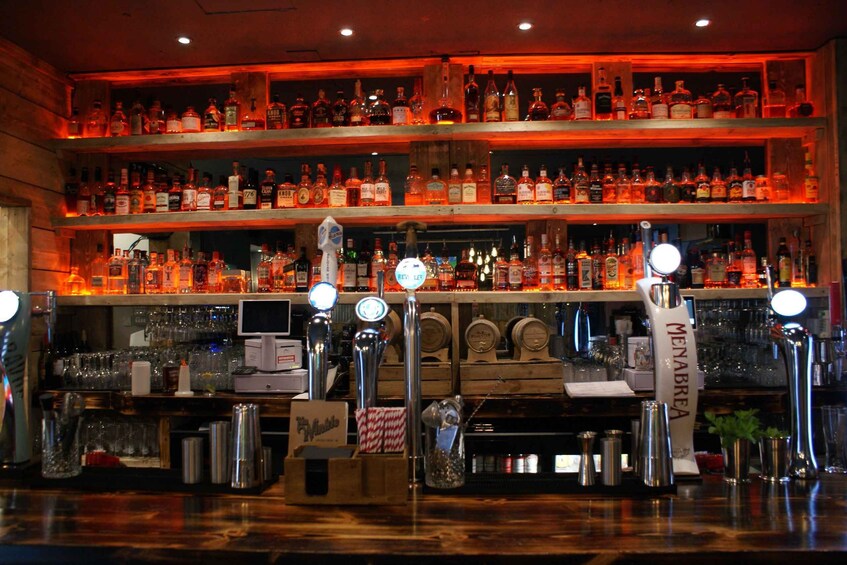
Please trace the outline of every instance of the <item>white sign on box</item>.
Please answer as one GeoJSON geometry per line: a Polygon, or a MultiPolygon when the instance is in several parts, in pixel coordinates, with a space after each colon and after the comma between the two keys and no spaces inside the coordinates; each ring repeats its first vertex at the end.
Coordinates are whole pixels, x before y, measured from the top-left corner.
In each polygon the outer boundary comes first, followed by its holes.
{"type": "MultiPolygon", "coordinates": [[[[276,371],[284,371],[301,368],[302,366],[302,343],[298,340],[276,339],[276,371]]],[[[261,367],[261,339],[247,339],[245,342],[245,353],[244,366],[261,367]]]]}

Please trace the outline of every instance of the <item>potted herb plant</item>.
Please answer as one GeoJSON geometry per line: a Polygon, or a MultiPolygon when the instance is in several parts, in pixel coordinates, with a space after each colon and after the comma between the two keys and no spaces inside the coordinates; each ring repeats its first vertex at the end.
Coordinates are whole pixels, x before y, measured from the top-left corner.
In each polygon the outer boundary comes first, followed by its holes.
{"type": "Polygon", "coordinates": [[[756,415],[759,410],[753,409],[747,410],[737,410],[730,415],[722,416],[717,416],[712,412],[705,412],[706,419],[710,424],[708,431],[720,437],[724,464],[724,480],[733,484],[750,482],[749,476],[750,454],[750,444],[757,441],[761,434],[760,422],[756,415]]]}

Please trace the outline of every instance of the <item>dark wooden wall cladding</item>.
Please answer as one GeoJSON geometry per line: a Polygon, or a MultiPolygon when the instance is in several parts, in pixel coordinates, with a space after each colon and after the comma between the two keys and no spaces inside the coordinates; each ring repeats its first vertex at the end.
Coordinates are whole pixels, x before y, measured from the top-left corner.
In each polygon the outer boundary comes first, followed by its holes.
{"type": "Polygon", "coordinates": [[[825,475],[819,482],[765,485],[756,477],[748,486],[730,487],[719,477],[706,476],[702,483],[680,484],[677,495],[653,498],[620,498],[550,495],[472,497],[432,494],[413,496],[405,506],[357,507],[286,506],[281,484],[261,496],[202,496],[125,493],[101,494],[7,488],[0,491],[0,561],[9,563],[23,560],[97,563],[118,561],[201,562],[336,563],[496,563],[515,562],[564,563],[702,563],[731,562],[766,563],[807,560],[817,563],[844,563],[847,558],[847,477],[825,475]]]}

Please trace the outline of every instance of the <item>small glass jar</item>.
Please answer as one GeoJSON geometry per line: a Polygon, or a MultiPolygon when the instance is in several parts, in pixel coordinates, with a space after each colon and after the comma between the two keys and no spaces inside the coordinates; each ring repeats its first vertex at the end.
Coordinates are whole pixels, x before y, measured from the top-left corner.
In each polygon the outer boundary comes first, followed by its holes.
{"type": "Polygon", "coordinates": [[[182,133],[197,133],[201,131],[201,122],[200,115],[194,110],[193,106],[188,106],[186,110],[181,116],[182,128],[182,133]]]}

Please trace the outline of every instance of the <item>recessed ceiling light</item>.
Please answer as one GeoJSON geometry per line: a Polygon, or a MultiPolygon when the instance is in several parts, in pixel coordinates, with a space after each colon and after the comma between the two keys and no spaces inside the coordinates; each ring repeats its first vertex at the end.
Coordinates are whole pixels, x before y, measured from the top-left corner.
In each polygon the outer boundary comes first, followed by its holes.
{"type": "Polygon", "coordinates": [[[353,30],[350,28],[342,28],[339,33],[343,36],[348,37],[353,35],[353,30]]]}
{"type": "Polygon", "coordinates": [[[379,153],[375,151],[370,154],[373,156],[377,156],[378,154],[379,153]]]}
{"type": "Polygon", "coordinates": [[[711,22],[709,19],[700,19],[695,22],[695,26],[698,27],[703,28],[709,26],[711,22]]]}
{"type": "Polygon", "coordinates": [[[191,39],[189,37],[185,36],[180,36],[176,39],[180,44],[187,45],[191,43],[191,39]]]}
{"type": "Polygon", "coordinates": [[[529,22],[521,22],[518,26],[519,29],[523,31],[527,31],[531,29],[533,26],[533,24],[529,22]]]}

